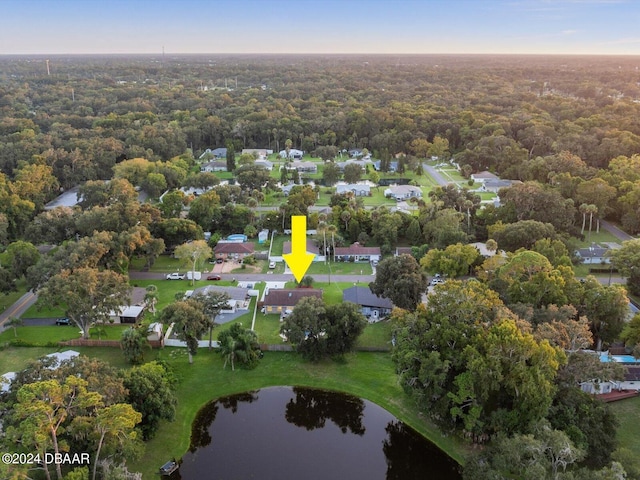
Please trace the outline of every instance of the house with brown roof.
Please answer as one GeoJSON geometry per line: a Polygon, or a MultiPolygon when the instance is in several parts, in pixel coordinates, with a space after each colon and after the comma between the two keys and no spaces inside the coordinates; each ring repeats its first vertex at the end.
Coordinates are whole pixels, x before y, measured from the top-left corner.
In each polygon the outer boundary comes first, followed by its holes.
{"type": "Polygon", "coordinates": [[[239,259],[254,253],[255,247],[254,243],[242,242],[229,242],[219,241],[214,250],[216,258],[230,258],[239,259]]]}
{"type": "Polygon", "coordinates": [[[263,313],[271,314],[278,313],[282,316],[292,312],[296,305],[302,298],[311,297],[322,299],[323,292],[319,289],[298,288],[296,289],[268,289],[263,297],[263,313]]]}
{"type": "Polygon", "coordinates": [[[361,246],[359,242],[356,242],[348,247],[335,247],[335,257],[337,261],[369,262],[375,261],[379,261],[381,256],[381,252],[379,247],[367,247],[361,246]]]}

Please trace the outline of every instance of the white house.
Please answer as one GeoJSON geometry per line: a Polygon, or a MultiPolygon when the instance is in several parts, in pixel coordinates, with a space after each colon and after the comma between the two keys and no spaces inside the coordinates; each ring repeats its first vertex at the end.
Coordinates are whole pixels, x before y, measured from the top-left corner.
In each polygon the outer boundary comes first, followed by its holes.
{"type": "Polygon", "coordinates": [[[498,176],[490,172],[486,171],[482,171],[482,172],[475,173],[470,175],[470,178],[474,180],[476,182],[484,183],[488,180],[499,180],[498,176]]]}
{"type": "Polygon", "coordinates": [[[216,172],[227,171],[227,166],[226,161],[211,161],[201,165],[200,170],[203,172],[216,172]]]}
{"type": "Polygon", "coordinates": [[[283,158],[295,159],[297,160],[302,159],[304,153],[302,150],[294,149],[290,149],[288,155],[286,150],[283,150],[279,152],[280,157],[283,158]]]}
{"type": "Polygon", "coordinates": [[[336,186],[336,194],[347,194],[352,193],[355,197],[366,196],[371,196],[371,189],[370,185],[366,184],[355,184],[338,183],[336,186]]]}
{"type": "Polygon", "coordinates": [[[412,198],[422,198],[422,191],[420,187],[409,185],[394,185],[396,186],[391,186],[384,191],[385,197],[392,197],[399,201],[402,200],[406,200],[412,198]]]}
{"type": "Polygon", "coordinates": [[[272,171],[274,166],[273,162],[271,162],[265,159],[260,159],[255,161],[254,165],[259,166],[269,171],[272,171]]]}

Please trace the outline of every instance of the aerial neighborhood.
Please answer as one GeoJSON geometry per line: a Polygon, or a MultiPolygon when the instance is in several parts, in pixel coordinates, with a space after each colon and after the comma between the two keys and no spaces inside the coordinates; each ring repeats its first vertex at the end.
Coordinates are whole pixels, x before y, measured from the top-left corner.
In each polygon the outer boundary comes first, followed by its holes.
{"type": "MultiPolygon", "coordinates": [[[[187,456],[213,442],[195,420],[209,402],[239,393],[241,408],[263,397],[254,392],[275,385],[352,394],[387,410],[436,446],[444,460],[442,478],[640,478],[640,455],[635,428],[640,417],[640,239],[640,81],[635,64],[622,62],[611,84],[603,81],[612,67],[604,59],[588,65],[575,58],[532,60],[525,73],[509,59],[443,57],[435,67],[426,57],[405,65],[385,58],[363,60],[356,72],[353,58],[240,59],[201,63],[189,57],[159,65],[136,57],[112,60],[117,67],[78,58],[59,65],[55,75],[33,62],[0,57],[0,349],[0,442],[6,452],[67,455],[90,451],[91,463],[51,463],[32,476],[29,465],[6,462],[0,468],[0,478],[152,478],[188,472],[187,456]],[[399,70],[416,79],[416,87],[397,82],[399,70]],[[298,277],[296,257],[310,259],[298,277]]],[[[344,432],[361,432],[339,415],[330,418],[344,432]]],[[[312,401],[297,413],[315,411],[312,401]]]]}

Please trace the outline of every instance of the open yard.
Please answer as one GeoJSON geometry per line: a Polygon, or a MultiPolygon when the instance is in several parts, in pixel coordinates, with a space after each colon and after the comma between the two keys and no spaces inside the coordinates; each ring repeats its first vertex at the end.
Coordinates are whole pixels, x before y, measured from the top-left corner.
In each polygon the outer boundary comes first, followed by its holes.
{"type": "MultiPolygon", "coordinates": [[[[48,344],[57,344],[57,342],[76,339],[81,337],[80,329],[74,325],[54,325],[50,326],[27,326],[17,327],[14,336],[14,328],[9,328],[0,334],[0,345],[4,345],[11,341],[17,340],[32,345],[44,346],[48,344]]],[[[116,340],[120,340],[123,330],[130,327],[130,325],[104,325],[98,336],[98,329],[94,327],[90,329],[90,335],[92,339],[116,340]]]]}

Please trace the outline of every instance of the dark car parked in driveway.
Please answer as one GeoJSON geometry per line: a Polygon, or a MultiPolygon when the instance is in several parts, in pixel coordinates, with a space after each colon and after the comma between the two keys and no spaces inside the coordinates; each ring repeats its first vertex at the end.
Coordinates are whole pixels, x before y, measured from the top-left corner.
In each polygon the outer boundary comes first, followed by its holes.
{"type": "Polygon", "coordinates": [[[65,317],[63,318],[58,318],[55,323],[57,324],[55,325],[70,325],[71,323],[69,318],[65,317]]]}

